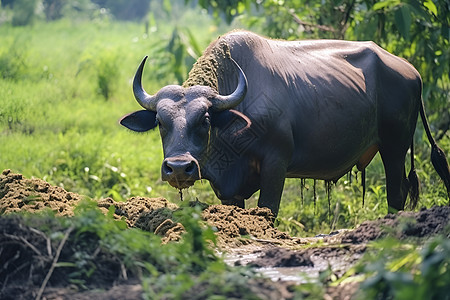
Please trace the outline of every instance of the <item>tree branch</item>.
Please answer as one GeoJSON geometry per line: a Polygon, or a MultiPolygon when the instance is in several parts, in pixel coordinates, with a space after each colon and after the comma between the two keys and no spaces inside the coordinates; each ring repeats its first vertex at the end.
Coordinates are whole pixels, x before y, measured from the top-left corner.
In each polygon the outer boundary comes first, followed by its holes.
{"type": "Polygon", "coordinates": [[[51,266],[46,276],[43,281],[41,286],[35,299],[40,300],[42,296],[46,286],[56,266],[63,247],[67,240],[71,232],[74,228],[75,227],[71,226],[67,230],[63,238],[60,243],[53,259],[52,265],[51,266]]]}
{"type": "Polygon", "coordinates": [[[336,29],[332,27],[323,25],[315,24],[307,22],[302,21],[295,13],[291,12],[290,13],[296,23],[303,26],[316,28],[323,31],[334,32],[336,32],[336,29]]]}

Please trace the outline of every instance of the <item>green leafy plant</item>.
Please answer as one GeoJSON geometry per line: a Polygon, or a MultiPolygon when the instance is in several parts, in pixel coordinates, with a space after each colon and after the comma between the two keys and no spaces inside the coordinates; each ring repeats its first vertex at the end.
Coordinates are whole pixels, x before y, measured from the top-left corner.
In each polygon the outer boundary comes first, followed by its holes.
{"type": "Polygon", "coordinates": [[[24,76],[28,70],[27,63],[26,63],[29,52],[27,51],[28,37],[26,33],[22,34],[13,38],[12,42],[6,41],[2,48],[0,48],[0,64],[1,78],[4,80],[17,80],[24,76]]]}
{"type": "Polygon", "coordinates": [[[448,290],[450,287],[450,242],[445,235],[433,237],[420,248],[415,242],[400,241],[393,238],[386,238],[380,241],[371,243],[371,250],[356,268],[356,272],[364,274],[365,280],[361,283],[360,290],[360,299],[449,299],[448,290]]]}

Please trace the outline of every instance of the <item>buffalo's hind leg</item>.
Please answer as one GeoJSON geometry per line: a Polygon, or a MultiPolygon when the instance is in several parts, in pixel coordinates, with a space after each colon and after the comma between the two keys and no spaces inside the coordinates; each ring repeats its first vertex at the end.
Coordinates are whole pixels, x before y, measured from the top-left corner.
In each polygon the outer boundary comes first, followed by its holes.
{"type": "Polygon", "coordinates": [[[408,148],[400,150],[398,148],[390,147],[380,147],[380,153],[384,165],[386,177],[386,184],[388,208],[388,212],[396,212],[404,209],[406,200],[410,186],[405,172],[405,163],[406,153],[408,148]]]}

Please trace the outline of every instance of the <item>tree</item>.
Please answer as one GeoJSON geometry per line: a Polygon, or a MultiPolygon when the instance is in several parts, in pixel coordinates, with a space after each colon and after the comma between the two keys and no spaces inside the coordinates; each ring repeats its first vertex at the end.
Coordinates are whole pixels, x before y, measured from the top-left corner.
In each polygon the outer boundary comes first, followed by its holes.
{"type": "Polygon", "coordinates": [[[15,26],[24,26],[29,25],[33,22],[35,14],[36,4],[37,6],[37,0],[16,0],[10,4],[13,9],[12,25],[15,26]]]}
{"type": "Polygon", "coordinates": [[[112,15],[116,18],[120,20],[140,20],[146,16],[149,10],[150,0],[92,0],[93,3],[95,3],[101,7],[109,9],[112,15]]]}
{"type": "Polygon", "coordinates": [[[44,11],[47,21],[56,20],[56,19],[60,19],[63,15],[62,11],[66,2],[63,0],[43,0],[43,3],[44,11]]]}

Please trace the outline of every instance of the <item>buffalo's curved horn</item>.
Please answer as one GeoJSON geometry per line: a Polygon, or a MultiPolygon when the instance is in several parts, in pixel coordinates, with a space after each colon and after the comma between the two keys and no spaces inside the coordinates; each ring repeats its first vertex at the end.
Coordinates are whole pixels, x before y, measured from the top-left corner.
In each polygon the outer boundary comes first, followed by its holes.
{"type": "Polygon", "coordinates": [[[245,75],[243,71],[236,61],[229,57],[239,71],[239,78],[237,87],[233,93],[229,95],[225,96],[221,95],[217,95],[214,99],[211,100],[212,104],[212,108],[217,111],[221,111],[233,108],[237,106],[244,98],[246,94],[247,90],[247,80],[245,75]]]}
{"type": "Polygon", "coordinates": [[[138,68],[134,77],[133,84],[133,89],[134,95],[138,103],[144,108],[151,111],[156,111],[156,106],[157,104],[156,97],[148,94],[146,92],[143,88],[142,85],[142,75],[144,66],[148,56],[145,56],[138,68]]]}

